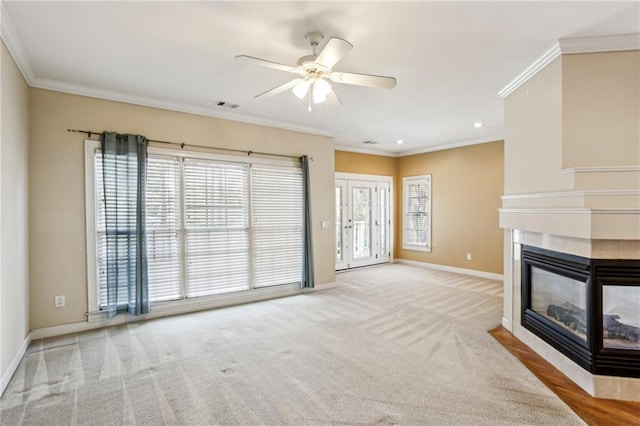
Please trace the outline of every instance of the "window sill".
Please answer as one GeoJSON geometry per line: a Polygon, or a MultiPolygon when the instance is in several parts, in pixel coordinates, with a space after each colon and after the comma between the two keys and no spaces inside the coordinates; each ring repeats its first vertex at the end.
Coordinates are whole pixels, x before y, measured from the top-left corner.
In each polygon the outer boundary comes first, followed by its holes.
{"type": "Polygon", "coordinates": [[[430,252],[432,251],[430,246],[421,246],[407,245],[403,245],[402,248],[404,250],[408,250],[426,252],[430,252]]]}
{"type": "Polygon", "coordinates": [[[250,290],[226,293],[187,299],[152,303],[150,313],[145,315],[135,316],[130,316],[124,313],[116,315],[114,318],[108,319],[105,311],[90,312],[88,315],[88,322],[104,322],[125,323],[133,320],[148,319],[165,316],[199,311],[265,300],[299,294],[303,293],[299,283],[294,283],[269,287],[259,288],[250,290]]]}

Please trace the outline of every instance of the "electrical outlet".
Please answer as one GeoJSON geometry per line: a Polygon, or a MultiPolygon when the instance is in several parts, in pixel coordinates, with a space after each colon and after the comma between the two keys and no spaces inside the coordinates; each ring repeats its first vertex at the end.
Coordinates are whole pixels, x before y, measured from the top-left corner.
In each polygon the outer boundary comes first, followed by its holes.
{"type": "Polygon", "coordinates": [[[55,296],[54,301],[56,309],[57,308],[66,306],[65,305],[65,296],[63,295],[57,295],[59,296],[55,296]]]}
{"type": "Polygon", "coordinates": [[[467,253],[466,255],[466,259],[469,261],[473,260],[472,259],[472,255],[471,253],[467,253]]]}

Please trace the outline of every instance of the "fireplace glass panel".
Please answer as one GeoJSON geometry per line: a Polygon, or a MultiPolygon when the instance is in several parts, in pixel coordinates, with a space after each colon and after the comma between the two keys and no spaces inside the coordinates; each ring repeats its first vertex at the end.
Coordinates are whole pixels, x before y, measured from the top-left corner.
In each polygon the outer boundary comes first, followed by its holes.
{"type": "Polygon", "coordinates": [[[580,339],[586,342],[587,327],[586,308],[587,303],[586,290],[586,283],[581,281],[564,276],[537,267],[532,265],[531,270],[531,309],[546,318],[568,331],[580,339]]]}
{"type": "Polygon", "coordinates": [[[620,286],[606,285],[602,287],[603,297],[603,347],[606,348],[640,350],[640,287],[632,286],[620,286]]]}

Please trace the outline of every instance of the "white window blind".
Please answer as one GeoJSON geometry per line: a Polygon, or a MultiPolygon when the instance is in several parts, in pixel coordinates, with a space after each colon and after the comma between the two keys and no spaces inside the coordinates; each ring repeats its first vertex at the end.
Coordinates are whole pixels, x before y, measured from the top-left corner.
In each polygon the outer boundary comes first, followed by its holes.
{"type": "Polygon", "coordinates": [[[170,156],[149,156],[147,166],[146,215],[147,250],[149,289],[149,297],[152,302],[180,299],[182,295],[181,225],[180,178],[179,158],[170,156]]]}
{"type": "MultiPolygon", "coordinates": [[[[294,165],[207,158],[196,153],[192,156],[174,155],[168,150],[150,151],[147,164],[146,221],[149,297],[151,302],[161,302],[300,282],[301,275],[303,199],[301,169],[294,165]]],[[[93,182],[90,197],[94,199],[95,210],[87,210],[92,217],[89,225],[96,236],[95,259],[96,277],[89,309],[101,310],[107,303],[106,238],[102,156],[99,148],[93,148],[88,156],[93,182]]],[[[126,226],[119,226],[118,235],[113,234],[122,248],[135,243],[135,218],[120,214],[119,218],[126,226]]],[[[126,305],[128,297],[126,276],[122,276],[118,291],[118,304],[126,305]]],[[[116,175],[107,177],[107,188],[116,189],[116,175]]],[[[116,159],[124,169],[128,160],[123,157],[116,159]]],[[[128,191],[121,181],[117,191],[128,191]]]]}
{"type": "MultiPolygon", "coordinates": [[[[181,297],[182,269],[180,255],[180,208],[179,185],[179,165],[177,157],[159,156],[149,156],[147,167],[146,213],[147,248],[148,264],[149,296],[151,301],[159,301],[177,299],[181,297]]],[[[107,302],[106,257],[106,237],[105,206],[102,163],[102,153],[96,150],[95,159],[97,255],[98,283],[98,306],[105,306],[107,302]]],[[[118,305],[127,304],[127,283],[124,279],[119,282],[118,295],[118,305]]],[[[135,236],[118,236],[122,243],[135,244],[135,236]]],[[[111,174],[107,176],[107,185],[115,186],[115,175],[111,174]]],[[[131,218],[131,233],[135,231],[135,219],[131,218]]],[[[115,160],[122,162],[122,167],[127,160],[124,156],[115,160]]]]}
{"type": "Polygon", "coordinates": [[[184,159],[185,236],[186,244],[186,283],[187,297],[192,297],[250,289],[249,280],[248,197],[248,168],[246,164],[219,162],[195,159],[184,159]]]}
{"type": "Polygon", "coordinates": [[[252,203],[254,287],[262,287],[300,282],[302,262],[301,256],[302,248],[303,199],[302,194],[302,173],[300,169],[288,168],[271,168],[264,166],[253,165],[251,173],[251,191],[252,203]]]}
{"type": "Polygon", "coordinates": [[[403,179],[404,186],[403,190],[404,206],[403,247],[410,249],[428,249],[430,246],[430,195],[431,191],[430,186],[430,175],[425,176],[411,177],[403,179]]]}

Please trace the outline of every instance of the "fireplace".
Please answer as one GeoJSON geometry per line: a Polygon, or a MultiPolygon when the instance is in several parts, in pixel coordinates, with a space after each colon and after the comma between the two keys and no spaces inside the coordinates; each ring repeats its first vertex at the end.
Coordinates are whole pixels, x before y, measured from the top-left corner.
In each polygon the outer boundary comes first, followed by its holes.
{"type": "Polygon", "coordinates": [[[592,374],[640,378],[640,260],[626,260],[592,259],[525,245],[522,249],[522,304],[521,321],[523,326],[592,374]]]}
{"type": "Polygon", "coordinates": [[[504,307],[503,326],[589,394],[596,397],[640,401],[640,344],[637,339],[640,326],[640,174],[638,120],[640,105],[637,88],[640,69],[638,33],[594,38],[563,39],[529,65],[500,91],[505,103],[504,190],[500,212],[500,227],[504,229],[504,307]]]}

